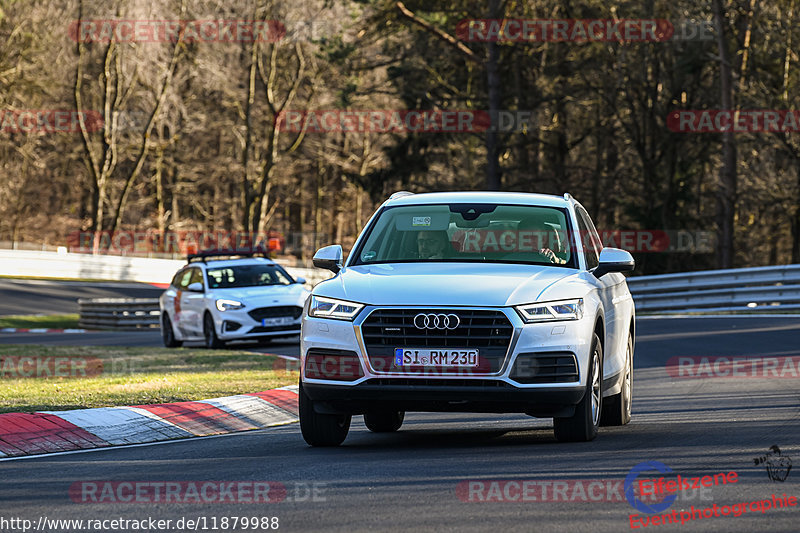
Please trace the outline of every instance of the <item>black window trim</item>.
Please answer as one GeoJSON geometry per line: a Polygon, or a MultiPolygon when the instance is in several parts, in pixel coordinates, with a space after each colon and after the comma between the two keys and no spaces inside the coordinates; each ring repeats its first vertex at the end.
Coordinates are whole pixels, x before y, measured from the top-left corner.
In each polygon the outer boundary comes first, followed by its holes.
{"type": "MultiPolygon", "coordinates": [[[[296,279],[285,270],[282,266],[277,263],[273,262],[267,263],[247,263],[253,265],[263,264],[263,266],[274,267],[286,277],[290,283],[286,285],[292,285],[297,283],[296,279]]],[[[210,265],[209,268],[205,269],[203,273],[206,284],[211,289],[211,281],[209,278],[209,270],[213,269],[210,265]]],[[[215,268],[219,269],[228,268],[222,266],[218,266],[215,268]]],[[[228,267],[237,266],[238,265],[228,265],[228,267]]]]}
{"type": "MultiPolygon", "coordinates": [[[[405,204],[381,207],[365,229],[358,241],[358,246],[349,254],[346,266],[355,266],[385,264],[416,263],[468,263],[501,264],[516,264],[568,268],[576,270],[580,269],[576,254],[570,253],[570,261],[564,264],[524,261],[495,261],[487,262],[480,260],[454,260],[448,259],[423,261],[411,260],[374,261],[364,262],[360,260],[362,251],[377,222],[386,210],[402,207],[431,206],[449,206],[453,204],[461,204],[470,202],[449,202],[451,203],[411,204],[405,204]]],[[[548,208],[560,211],[564,216],[567,227],[567,235],[574,234],[568,206],[561,207],[537,204],[495,203],[491,205],[501,206],[537,208],[548,208]]],[[[572,240],[576,244],[574,236],[572,240]]]]}
{"type": "MultiPolygon", "coordinates": [[[[596,258],[596,264],[590,267],[588,261],[586,261],[586,270],[591,271],[599,265],[599,256],[602,246],[598,236],[594,234],[597,231],[587,211],[580,205],[575,206],[576,215],[579,219],[583,219],[583,223],[586,227],[587,233],[586,238],[590,247],[596,258]]],[[[584,235],[581,235],[581,239],[583,247],[584,259],[586,260],[587,249],[584,240],[584,235]]]]}

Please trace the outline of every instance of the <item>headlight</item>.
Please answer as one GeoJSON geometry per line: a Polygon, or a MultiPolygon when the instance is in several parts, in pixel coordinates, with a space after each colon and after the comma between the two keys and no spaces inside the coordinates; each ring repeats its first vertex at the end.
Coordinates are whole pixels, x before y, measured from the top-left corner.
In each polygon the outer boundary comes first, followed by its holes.
{"type": "Polygon", "coordinates": [[[531,323],[551,321],[574,320],[580,320],[583,316],[583,299],[574,299],[557,301],[528,304],[513,307],[526,323],[531,323]]]}
{"type": "Polygon", "coordinates": [[[238,301],[225,299],[217,299],[216,302],[216,306],[219,311],[238,310],[244,308],[245,306],[243,303],[238,301]]]}
{"type": "Polygon", "coordinates": [[[365,305],[346,301],[329,298],[315,296],[311,295],[308,315],[313,317],[338,319],[347,320],[353,320],[358,313],[365,305]]]}

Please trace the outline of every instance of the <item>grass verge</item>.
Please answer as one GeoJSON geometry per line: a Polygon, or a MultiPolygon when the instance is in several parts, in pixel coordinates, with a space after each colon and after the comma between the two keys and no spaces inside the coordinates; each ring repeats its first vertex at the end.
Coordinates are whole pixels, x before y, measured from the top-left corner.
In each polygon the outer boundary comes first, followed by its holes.
{"type": "Polygon", "coordinates": [[[0,316],[0,328],[38,328],[59,329],[78,328],[79,318],[79,314],[61,314],[59,315],[16,315],[0,316]]]}
{"type": "Polygon", "coordinates": [[[285,370],[284,360],[275,356],[236,350],[210,350],[195,348],[107,347],[23,345],[0,345],[0,412],[24,412],[148,404],[207,399],[215,397],[263,391],[297,383],[299,372],[285,370]],[[29,373],[35,374],[29,377],[20,376],[29,373]]]}

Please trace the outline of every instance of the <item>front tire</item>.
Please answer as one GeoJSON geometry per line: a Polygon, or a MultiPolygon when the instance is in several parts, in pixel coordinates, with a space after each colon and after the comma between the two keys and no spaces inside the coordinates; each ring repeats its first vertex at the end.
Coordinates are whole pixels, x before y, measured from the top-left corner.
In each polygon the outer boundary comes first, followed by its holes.
{"type": "Polygon", "coordinates": [[[381,433],[395,432],[401,427],[404,420],[405,411],[385,411],[375,411],[364,413],[364,421],[367,428],[372,432],[381,433]]]}
{"type": "Polygon", "coordinates": [[[629,333],[627,344],[626,353],[626,360],[622,385],[620,393],[612,396],[605,399],[602,414],[601,425],[606,426],[620,426],[628,424],[631,419],[632,395],[633,369],[633,340],[629,333]]]}
{"type": "Polygon", "coordinates": [[[586,391],[580,403],[576,406],[574,415],[570,417],[560,417],[554,418],[554,431],[556,439],[562,442],[583,442],[592,440],[597,436],[602,406],[602,369],[603,361],[602,346],[599,338],[595,332],[592,342],[588,368],[586,391]]]}
{"type": "Polygon", "coordinates": [[[209,349],[216,349],[224,347],[224,342],[220,341],[216,333],[213,319],[209,313],[204,314],[203,327],[205,347],[209,349]]]}
{"type": "Polygon", "coordinates": [[[337,415],[317,413],[314,408],[314,401],[305,393],[301,382],[299,388],[299,418],[302,435],[307,444],[317,447],[332,447],[339,446],[346,438],[350,427],[352,415],[337,415]]]}
{"type": "Polygon", "coordinates": [[[161,324],[161,333],[164,346],[168,348],[174,348],[182,346],[182,342],[176,338],[172,324],[168,314],[164,312],[161,324]]]}

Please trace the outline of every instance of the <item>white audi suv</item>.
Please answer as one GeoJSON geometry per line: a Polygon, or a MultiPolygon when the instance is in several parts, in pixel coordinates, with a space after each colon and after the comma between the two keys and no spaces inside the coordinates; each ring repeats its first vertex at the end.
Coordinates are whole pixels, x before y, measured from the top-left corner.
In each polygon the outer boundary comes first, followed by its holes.
{"type": "Polygon", "coordinates": [[[336,446],[345,441],[353,415],[363,415],[367,427],[374,432],[397,431],[407,411],[440,411],[514,413],[553,418],[556,439],[563,441],[591,441],[600,425],[627,425],[631,413],[635,327],[633,302],[622,272],[633,270],[635,261],[627,251],[604,247],[587,211],[570,196],[489,192],[394,194],[373,214],[345,262],[341,246],[328,246],[315,253],[314,266],[331,270],[337,275],[317,285],[303,308],[301,333],[300,422],[304,440],[313,446],[336,446]]]}

